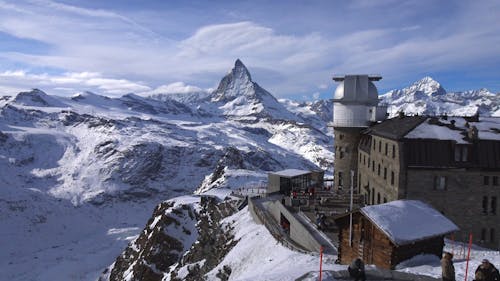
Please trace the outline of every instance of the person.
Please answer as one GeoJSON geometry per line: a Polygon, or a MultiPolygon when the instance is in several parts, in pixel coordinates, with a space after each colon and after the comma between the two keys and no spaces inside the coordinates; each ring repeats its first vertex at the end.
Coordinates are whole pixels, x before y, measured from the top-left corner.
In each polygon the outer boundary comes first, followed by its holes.
{"type": "Polygon", "coordinates": [[[350,277],[354,278],[355,281],[366,281],[366,277],[365,273],[364,264],[360,257],[354,259],[350,265],[349,265],[348,269],[350,277]]]}
{"type": "Polygon", "coordinates": [[[483,259],[481,264],[478,267],[475,272],[475,281],[500,281],[500,274],[498,270],[494,265],[490,263],[488,259],[483,259]]]}
{"type": "Polygon", "coordinates": [[[455,281],[455,271],[452,259],[453,255],[452,254],[448,252],[444,252],[443,256],[441,260],[442,276],[442,280],[445,281],[455,281]]]}

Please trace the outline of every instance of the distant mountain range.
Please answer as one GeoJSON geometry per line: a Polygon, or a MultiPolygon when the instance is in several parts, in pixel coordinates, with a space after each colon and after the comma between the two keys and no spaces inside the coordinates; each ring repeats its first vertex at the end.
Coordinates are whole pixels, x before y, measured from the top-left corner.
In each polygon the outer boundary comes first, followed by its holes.
{"type": "Polygon", "coordinates": [[[413,115],[417,114],[422,115],[441,115],[446,114],[452,116],[472,116],[476,114],[483,116],[496,116],[500,117],[500,94],[491,92],[486,89],[473,90],[462,92],[448,92],[436,81],[430,77],[425,77],[410,86],[400,90],[393,90],[380,96],[382,103],[388,105],[388,111],[391,117],[396,115],[399,111],[408,114],[413,115]]]}
{"type": "MultiPolygon", "coordinates": [[[[252,80],[250,71],[238,60],[212,93],[203,92],[184,94],[157,94],[147,97],[130,94],[115,99],[88,92],[77,93],[72,97],[61,97],[49,95],[37,89],[12,96],[0,96],[0,220],[6,231],[1,238],[4,246],[0,255],[0,260],[8,260],[11,264],[1,264],[0,269],[8,280],[30,280],[74,279],[74,272],[79,272],[80,276],[97,276],[141,230],[154,205],[173,196],[206,192],[215,188],[235,188],[261,185],[266,182],[267,172],[288,168],[309,169],[324,169],[331,174],[333,167],[333,131],[327,124],[333,119],[332,100],[320,100],[312,102],[299,102],[283,99],[279,100],[252,80]],[[73,256],[74,260],[60,260],[60,254],[73,256]],[[22,270],[27,264],[32,266],[30,271],[22,270]]],[[[435,81],[427,77],[407,88],[380,95],[382,102],[388,104],[391,116],[402,110],[408,114],[488,115],[500,116],[499,96],[484,89],[459,93],[448,93],[435,81]]]]}

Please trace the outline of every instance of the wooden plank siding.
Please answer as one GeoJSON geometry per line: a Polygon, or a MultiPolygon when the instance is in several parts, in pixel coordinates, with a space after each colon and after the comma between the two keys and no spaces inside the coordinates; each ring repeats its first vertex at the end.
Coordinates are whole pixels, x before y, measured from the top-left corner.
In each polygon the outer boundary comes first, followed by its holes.
{"type": "Polygon", "coordinates": [[[352,244],[349,246],[349,214],[335,220],[339,228],[339,247],[338,256],[341,264],[350,264],[355,258],[360,257],[367,264],[373,264],[380,268],[387,269],[394,269],[397,264],[412,257],[422,253],[433,254],[440,258],[444,244],[444,236],[435,237],[400,246],[396,245],[389,239],[387,235],[383,232],[368,219],[358,212],[353,214],[353,221],[352,244]]]}

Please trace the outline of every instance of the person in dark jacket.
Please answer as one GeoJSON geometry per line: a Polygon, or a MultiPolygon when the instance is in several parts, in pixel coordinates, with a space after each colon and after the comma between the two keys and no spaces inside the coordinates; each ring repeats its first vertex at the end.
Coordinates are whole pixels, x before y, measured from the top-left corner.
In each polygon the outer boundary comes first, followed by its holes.
{"type": "Polygon", "coordinates": [[[497,268],[486,259],[483,259],[481,264],[478,267],[475,272],[475,281],[500,281],[500,274],[497,268]]]}
{"type": "Polygon", "coordinates": [[[441,260],[442,274],[442,280],[445,281],[455,281],[455,271],[452,259],[453,255],[452,254],[448,252],[444,252],[443,256],[441,260]]]}
{"type": "Polygon", "coordinates": [[[355,281],[366,281],[366,277],[364,268],[364,264],[362,260],[359,258],[355,258],[349,266],[348,269],[351,278],[352,277],[353,277],[355,281]]]}

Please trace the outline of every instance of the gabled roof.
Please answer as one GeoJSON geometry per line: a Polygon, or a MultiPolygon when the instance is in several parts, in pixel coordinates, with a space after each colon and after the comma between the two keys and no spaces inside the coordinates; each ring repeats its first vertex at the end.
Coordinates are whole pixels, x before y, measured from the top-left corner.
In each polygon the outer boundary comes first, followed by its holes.
{"type": "Polygon", "coordinates": [[[365,133],[385,137],[390,139],[397,140],[401,139],[412,130],[423,122],[427,119],[427,117],[419,116],[405,116],[403,117],[397,117],[385,120],[380,123],[374,125],[370,127],[364,131],[365,133]]]}
{"type": "Polygon", "coordinates": [[[288,178],[295,177],[311,173],[311,171],[302,170],[294,169],[281,170],[283,171],[273,172],[269,174],[277,175],[279,176],[288,178]]]}
{"type": "Polygon", "coordinates": [[[382,204],[363,207],[359,211],[365,216],[377,227],[386,234],[389,239],[396,245],[403,245],[430,238],[447,234],[459,230],[457,226],[442,214],[430,206],[418,200],[400,200],[382,204]]]}

